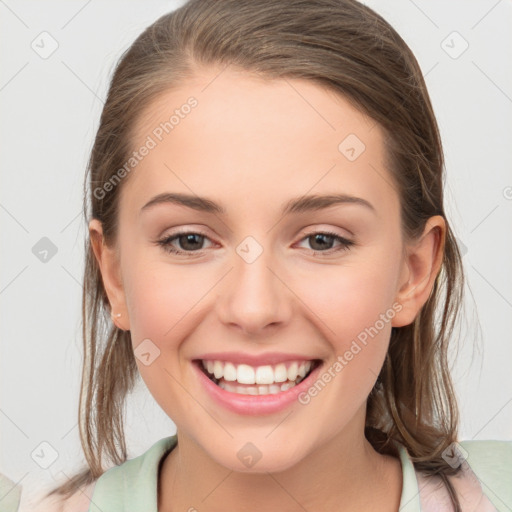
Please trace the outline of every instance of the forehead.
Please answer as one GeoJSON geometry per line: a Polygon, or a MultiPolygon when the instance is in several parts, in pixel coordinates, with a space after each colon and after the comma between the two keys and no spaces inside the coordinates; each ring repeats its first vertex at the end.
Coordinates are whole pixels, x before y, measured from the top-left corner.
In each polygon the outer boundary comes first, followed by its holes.
{"type": "Polygon", "coordinates": [[[188,117],[188,124],[215,131],[220,136],[236,130],[239,125],[244,125],[244,132],[235,132],[239,139],[246,133],[252,136],[258,135],[268,143],[270,139],[266,134],[279,131],[284,140],[294,139],[310,130],[308,138],[311,142],[329,135],[335,140],[349,129],[360,137],[380,142],[380,130],[375,121],[367,116],[350,103],[348,99],[326,86],[304,79],[269,79],[245,72],[228,68],[223,69],[213,68],[202,69],[184,83],[165,92],[153,101],[140,118],[135,129],[135,141],[154,131],[163,122],[168,121],[174,116],[172,131],[176,136],[178,124],[188,117]],[[189,109],[187,103],[192,97],[198,105],[189,109]]]}
{"type": "Polygon", "coordinates": [[[229,197],[229,190],[236,190],[248,205],[254,198],[263,195],[264,200],[281,202],[285,195],[294,196],[310,193],[341,192],[365,196],[381,203],[398,201],[392,179],[385,165],[386,159],[382,130],[373,120],[362,113],[341,95],[310,81],[295,79],[264,79],[228,68],[204,70],[178,87],[165,92],[148,107],[136,126],[133,142],[134,150],[148,143],[152,146],[137,166],[122,194],[141,207],[142,200],[164,191],[179,191],[239,202],[241,197],[229,197]]]}

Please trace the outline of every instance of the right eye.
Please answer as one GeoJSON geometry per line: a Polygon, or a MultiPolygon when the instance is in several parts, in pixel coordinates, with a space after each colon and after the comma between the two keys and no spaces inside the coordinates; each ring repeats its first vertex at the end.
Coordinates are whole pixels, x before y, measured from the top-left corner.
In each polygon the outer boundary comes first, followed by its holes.
{"type": "Polygon", "coordinates": [[[162,247],[166,252],[180,255],[193,256],[201,253],[202,248],[197,246],[202,244],[208,237],[203,234],[191,231],[183,231],[169,235],[155,242],[162,247]],[[174,242],[178,242],[182,249],[175,247],[174,242]]]}

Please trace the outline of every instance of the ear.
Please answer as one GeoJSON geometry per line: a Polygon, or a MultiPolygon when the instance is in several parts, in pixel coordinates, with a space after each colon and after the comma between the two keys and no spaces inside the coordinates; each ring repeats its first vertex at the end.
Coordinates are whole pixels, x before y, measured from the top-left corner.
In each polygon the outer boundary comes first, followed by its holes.
{"type": "Polygon", "coordinates": [[[130,329],[125,295],[121,277],[121,271],[117,249],[106,245],[103,236],[102,223],[97,219],[92,219],[89,224],[89,232],[92,248],[101,272],[103,284],[109,300],[111,308],[111,312],[116,315],[121,314],[120,316],[112,319],[116,326],[124,331],[130,329]]]}
{"type": "Polygon", "coordinates": [[[444,248],[446,233],[446,223],[442,216],[436,215],[427,220],[423,233],[419,239],[405,247],[399,286],[395,300],[402,305],[402,309],[396,314],[392,321],[392,327],[402,327],[412,323],[429,297],[443,260],[444,248]]]}

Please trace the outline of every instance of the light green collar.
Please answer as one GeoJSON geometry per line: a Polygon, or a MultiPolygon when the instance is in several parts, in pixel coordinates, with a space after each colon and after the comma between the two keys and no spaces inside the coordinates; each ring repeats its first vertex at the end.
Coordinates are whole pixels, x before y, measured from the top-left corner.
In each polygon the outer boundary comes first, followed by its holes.
{"type": "MultiPolygon", "coordinates": [[[[107,471],[98,479],[93,494],[89,512],[103,512],[107,510],[111,512],[139,512],[143,510],[147,512],[157,512],[157,493],[159,464],[166,453],[177,445],[177,436],[175,435],[160,440],[154,444],[143,454],[107,471]]],[[[403,481],[400,505],[400,512],[420,512],[420,501],[418,484],[414,467],[405,448],[400,444],[396,444],[399,454],[402,467],[403,481]]]]}

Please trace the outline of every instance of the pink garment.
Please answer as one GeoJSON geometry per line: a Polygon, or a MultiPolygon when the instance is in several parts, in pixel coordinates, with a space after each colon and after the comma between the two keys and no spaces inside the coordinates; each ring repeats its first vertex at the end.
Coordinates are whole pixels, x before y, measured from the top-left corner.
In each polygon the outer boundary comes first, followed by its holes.
{"type": "MultiPolygon", "coordinates": [[[[492,504],[484,493],[479,480],[470,467],[467,461],[463,461],[461,465],[462,469],[461,473],[448,477],[454,488],[459,498],[462,512],[498,512],[494,505],[492,504]]],[[[450,512],[454,510],[448,491],[444,483],[439,476],[428,476],[420,471],[416,471],[416,475],[420,492],[421,512],[450,512]]]]}

